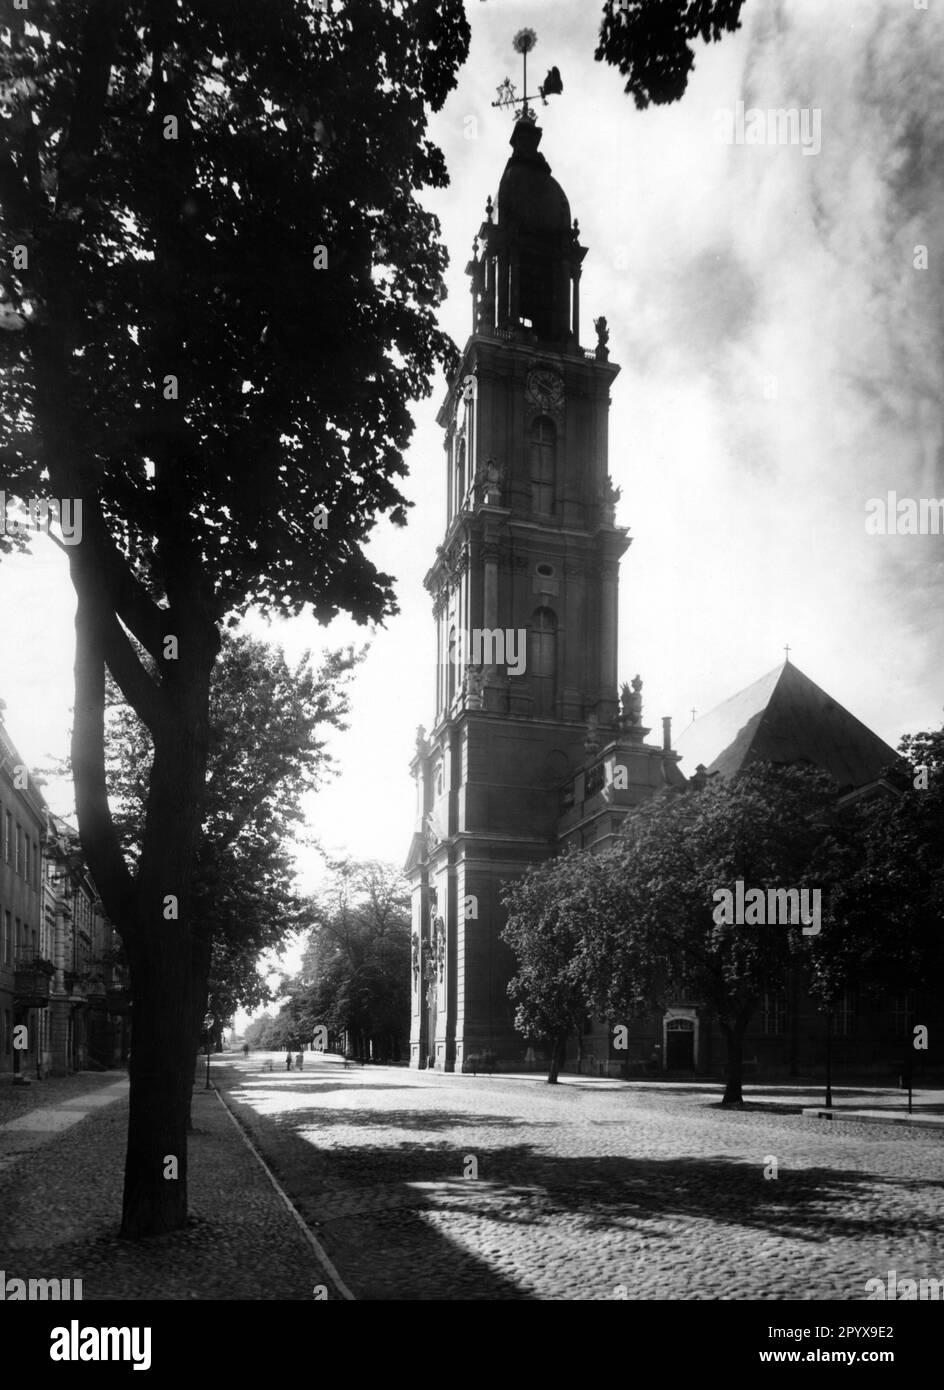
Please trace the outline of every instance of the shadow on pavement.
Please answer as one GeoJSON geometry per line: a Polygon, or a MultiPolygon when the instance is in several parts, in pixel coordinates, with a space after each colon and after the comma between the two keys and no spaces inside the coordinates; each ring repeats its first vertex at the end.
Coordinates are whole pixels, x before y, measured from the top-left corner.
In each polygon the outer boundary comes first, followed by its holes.
{"type": "MultiPolygon", "coordinates": [[[[365,1108],[293,1111],[261,1116],[235,1076],[226,1097],[360,1299],[516,1299],[538,1297],[497,1270],[495,1224],[537,1230],[574,1217],[586,1238],[622,1231],[677,1240],[680,1219],[691,1219],[813,1244],[839,1238],[866,1241],[870,1251],[877,1237],[901,1237],[901,1218],[893,1211],[883,1216],[882,1190],[941,1191],[940,1181],[881,1177],[857,1170],[781,1167],[776,1181],[765,1179],[763,1161],[746,1162],[723,1155],[697,1157],[551,1156],[532,1144],[509,1142],[513,1132],[532,1123],[513,1117],[450,1110],[373,1112],[365,1108]],[[469,1245],[490,1232],[492,1260],[481,1259],[443,1232],[451,1215],[469,1245]],[[488,1149],[436,1138],[437,1132],[490,1129],[495,1138],[488,1149]],[[338,1131],[387,1130],[376,1142],[338,1142],[338,1131]],[[476,1159],[476,1179],[463,1175],[468,1157],[476,1159]],[[417,1130],[417,1140],[401,1138],[404,1130],[417,1130]],[[319,1144],[319,1125],[332,1135],[319,1144]]],[[[944,1230],[944,1214],[922,1223],[922,1238],[944,1230]]]]}

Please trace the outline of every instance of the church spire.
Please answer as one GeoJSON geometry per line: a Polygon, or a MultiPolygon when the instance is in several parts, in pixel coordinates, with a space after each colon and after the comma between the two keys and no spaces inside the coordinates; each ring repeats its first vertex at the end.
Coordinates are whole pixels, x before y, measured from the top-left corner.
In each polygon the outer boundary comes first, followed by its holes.
{"type": "MultiPolygon", "coordinates": [[[[580,246],[576,221],[572,222],[569,203],[539,148],[542,136],[527,90],[527,55],[537,41],[534,31],[526,28],[515,36],[514,45],[524,60],[523,95],[519,98],[507,77],[493,106],[520,107],[511,137],[512,152],[499,185],[496,223],[491,199],[478,235],[482,253],[475,252],[467,268],[472,280],[473,332],[538,343],[564,352],[579,352],[579,271],[587,249],[580,246]]],[[[538,93],[546,106],[548,96],[563,91],[557,67],[550,69],[538,93]]]]}

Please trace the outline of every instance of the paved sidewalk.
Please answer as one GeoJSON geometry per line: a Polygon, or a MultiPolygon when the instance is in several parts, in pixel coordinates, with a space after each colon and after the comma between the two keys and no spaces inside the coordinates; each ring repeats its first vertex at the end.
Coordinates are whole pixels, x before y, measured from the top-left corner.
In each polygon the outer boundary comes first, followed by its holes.
{"type": "Polygon", "coordinates": [[[122,1067],[106,1071],[88,1070],[48,1078],[40,1082],[34,1079],[29,1086],[14,1086],[11,1073],[0,1074],[0,1127],[34,1110],[59,1105],[82,1095],[93,1094],[107,1088],[123,1078],[127,1081],[127,1070],[122,1067]]]}
{"type": "Polygon", "coordinates": [[[118,1239],[127,1120],[127,1100],[117,1095],[74,1096],[58,1107],[41,1108],[0,1129],[0,1148],[28,1137],[39,1141],[19,1149],[0,1170],[0,1266],[9,1278],[67,1278],[83,1280],[83,1300],[210,1300],[221,1299],[313,1301],[315,1288],[323,1286],[329,1299],[340,1297],[307,1237],[254,1156],[214,1090],[194,1092],[194,1130],[188,1147],[190,1222],[186,1230],[140,1243],[118,1239]]]}

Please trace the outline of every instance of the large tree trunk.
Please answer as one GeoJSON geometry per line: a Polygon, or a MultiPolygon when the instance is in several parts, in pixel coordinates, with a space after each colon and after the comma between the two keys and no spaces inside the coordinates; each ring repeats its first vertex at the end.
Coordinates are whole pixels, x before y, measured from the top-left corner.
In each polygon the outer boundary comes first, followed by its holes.
{"type": "Polygon", "coordinates": [[[132,974],[133,1026],[129,1130],[121,1233],[126,1236],[156,1235],[182,1227],[187,1219],[187,1120],[194,1073],[194,951],[191,927],[190,886],[201,822],[206,759],[208,686],[212,655],[207,652],[202,680],[195,672],[173,672],[173,715],[154,735],[155,753],[151,771],[142,853],[135,887],[136,913],[131,930],[124,933],[132,974]]]}
{"type": "Polygon", "coordinates": [[[743,1105],[742,1087],[743,1081],[743,1046],[746,1023],[738,1023],[734,1025],[722,1024],[727,1050],[726,1085],[721,1105],[743,1105]]]}
{"type": "Polygon", "coordinates": [[[76,719],[72,737],[79,827],[89,865],[110,916],[120,930],[131,970],[132,1022],[130,1109],[121,1234],[132,1237],[165,1233],[185,1225],[187,1214],[187,1114],[194,1069],[192,956],[189,891],[201,821],[206,760],[208,684],[213,652],[210,640],[192,637],[192,648],[201,650],[190,671],[165,674],[163,711],[154,718],[154,747],[142,850],[135,881],[127,872],[108,809],[104,772],[102,644],[108,625],[82,597],[82,585],[77,583],[76,719]]]}
{"type": "Polygon", "coordinates": [[[552,1041],[550,1063],[547,1079],[547,1084],[558,1084],[558,1078],[560,1070],[566,1058],[567,1033],[563,1032],[556,1034],[552,1041]]]}
{"type": "Polygon", "coordinates": [[[177,925],[164,921],[161,908],[145,926],[149,938],[144,945],[139,941],[129,949],[133,1000],[132,1045],[130,1064],[130,1105],[121,1231],[124,1237],[150,1236],[179,1229],[187,1220],[187,1119],[194,1064],[191,1029],[191,987],[189,961],[166,929],[177,925]]]}

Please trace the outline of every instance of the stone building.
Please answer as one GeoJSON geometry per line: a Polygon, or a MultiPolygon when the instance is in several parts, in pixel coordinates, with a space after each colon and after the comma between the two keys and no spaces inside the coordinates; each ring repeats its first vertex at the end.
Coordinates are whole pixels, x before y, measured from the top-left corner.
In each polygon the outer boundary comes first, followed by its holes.
{"type": "Polygon", "coordinates": [[[127,1056],[130,1044],[130,995],[119,937],[109,920],[84,861],[76,828],[50,813],[44,853],[44,910],[56,968],[51,987],[49,1013],[48,1066],[53,1074],[120,1064],[127,1056]]]}
{"type": "Polygon", "coordinates": [[[120,944],[85,865],[76,829],[51,813],[0,718],[0,1025],[0,1071],[33,1079],[119,1063],[127,1056],[130,1030],[130,1000],[120,944]]]}
{"type": "Polygon", "coordinates": [[[42,847],[46,830],[46,806],[4,724],[0,704],[0,1024],[3,1030],[0,1045],[0,1071],[26,1075],[40,1073],[48,1041],[48,1005],[52,972],[51,947],[43,911],[42,882],[42,847]]]}
{"type": "MultiPolygon", "coordinates": [[[[470,265],[473,328],[437,419],[445,432],[446,531],[425,582],[433,601],[437,647],[435,715],[431,730],[419,729],[411,770],[416,782],[416,820],[406,865],[413,901],[411,1066],[468,1072],[490,1056],[502,1071],[541,1066],[542,1060],[515,1031],[507,987],[515,961],[502,940],[501,884],[568,847],[598,848],[610,843],[628,812],[660,787],[699,785],[710,775],[729,775],[754,759],[811,763],[832,773],[844,799],[880,793],[895,752],[788,661],[693,725],[674,751],[667,717],[656,743],[644,723],[641,680],[617,687],[618,570],[631,538],[615,521],[616,492],[608,474],[608,407],[618,367],[609,360],[606,319],[595,320],[595,347],[581,346],[580,277],[585,254],[567,198],[539,150],[541,133],[528,110],[515,126],[495,206],[489,197],[470,265]]],[[[721,1035],[694,999],[678,998],[660,1015],[629,1022],[628,1048],[615,1050],[609,1026],[589,1018],[568,1059],[568,1069],[611,1075],[719,1074],[725,1057],[721,1035]]],[[[823,1058],[823,1018],[793,982],[784,994],[767,997],[746,1042],[747,1071],[788,1074],[818,1068],[823,1058]]],[[[903,1054],[912,998],[865,1004],[850,992],[834,1018],[836,1067],[887,1072],[903,1054]]]]}

